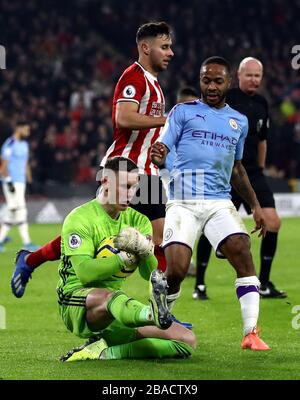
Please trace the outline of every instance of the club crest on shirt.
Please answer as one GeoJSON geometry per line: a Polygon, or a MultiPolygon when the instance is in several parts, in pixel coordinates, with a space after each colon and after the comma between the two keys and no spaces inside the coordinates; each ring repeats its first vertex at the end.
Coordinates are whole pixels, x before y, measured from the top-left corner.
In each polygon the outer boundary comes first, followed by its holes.
{"type": "Polygon", "coordinates": [[[126,98],[133,98],[135,95],[136,94],[136,90],[134,86],[130,85],[129,85],[125,87],[123,91],[123,96],[126,98]]]}
{"type": "Polygon", "coordinates": [[[238,125],[236,121],[235,120],[231,118],[229,121],[230,126],[235,130],[239,129],[238,128],[238,125]]]}
{"type": "Polygon", "coordinates": [[[151,106],[151,109],[149,113],[150,116],[163,116],[164,114],[164,105],[163,103],[153,102],[151,106]]]}
{"type": "Polygon", "coordinates": [[[80,236],[76,234],[75,235],[74,233],[69,236],[69,240],[68,242],[69,246],[71,249],[75,249],[79,247],[80,246],[82,242],[80,236]]]}
{"type": "Polygon", "coordinates": [[[168,228],[165,233],[165,235],[164,240],[167,241],[171,238],[173,234],[173,230],[170,228],[168,228]]]}

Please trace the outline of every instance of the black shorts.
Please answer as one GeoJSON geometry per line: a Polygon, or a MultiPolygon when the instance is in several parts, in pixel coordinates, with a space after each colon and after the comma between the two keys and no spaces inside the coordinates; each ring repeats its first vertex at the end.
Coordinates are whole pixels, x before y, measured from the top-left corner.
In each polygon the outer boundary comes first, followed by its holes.
{"type": "MultiPolygon", "coordinates": [[[[275,208],[275,202],[273,194],[269,186],[265,176],[261,170],[252,173],[248,173],[249,180],[256,194],[258,200],[262,208],[275,208]]],[[[238,211],[242,203],[244,206],[247,214],[252,214],[251,210],[249,206],[239,195],[233,188],[231,192],[232,199],[231,199],[238,211]]]]}
{"type": "Polygon", "coordinates": [[[165,191],[162,184],[161,180],[159,176],[149,175],[140,175],[140,183],[139,188],[136,195],[132,201],[133,202],[129,205],[133,208],[148,217],[150,221],[161,218],[165,218],[165,205],[167,200],[165,191]]]}

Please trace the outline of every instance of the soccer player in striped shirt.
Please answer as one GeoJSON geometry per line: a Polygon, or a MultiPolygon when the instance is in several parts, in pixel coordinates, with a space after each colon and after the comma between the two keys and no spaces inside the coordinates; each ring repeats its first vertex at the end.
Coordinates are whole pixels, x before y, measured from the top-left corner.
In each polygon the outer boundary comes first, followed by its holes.
{"type": "Polygon", "coordinates": [[[166,120],[164,115],[165,105],[165,99],[157,78],[159,73],[167,69],[168,65],[174,54],[171,48],[172,42],[170,27],[164,22],[153,22],[142,25],[138,30],[136,37],[139,59],[126,69],[117,83],[114,94],[112,115],[114,132],[113,142],[102,162],[102,166],[108,157],[123,155],[130,158],[139,166],[140,180],[139,203],[137,198],[133,200],[132,207],[146,215],[152,223],[154,234],[153,239],[156,246],[155,253],[161,269],[165,270],[165,259],[162,251],[159,246],[162,241],[163,228],[165,213],[165,208],[162,197],[163,190],[159,176],[158,168],[151,162],[149,155],[151,146],[157,139],[166,120]]]}
{"type": "MultiPolygon", "coordinates": [[[[140,196],[143,200],[137,204],[138,196],[133,200],[132,206],[150,219],[153,229],[153,240],[155,244],[155,255],[159,262],[159,268],[165,270],[165,261],[164,254],[160,246],[162,240],[165,209],[162,184],[159,178],[158,168],[152,164],[149,156],[151,145],[158,139],[162,127],[167,119],[164,115],[165,101],[163,94],[157,79],[159,72],[166,70],[170,61],[173,57],[171,31],[170,26],[164,22],[150,22],[139,27],[136,37],[139,56],[138,60],[125,70],[117,83],[114,95],[112,116],[114,132],[114,141],[102,163],[103,166],[108,157],[121,156],[128,157],[138,164],[140,176],[140,196]],[[148,188],[153,188],[152,193],[148,193],[148,188]]],[[[33,253],[22,249],[18,254],[16,262],[16,268],[11,281],[12,291],[16,297],[22,297],[27,283],[34,269],[46,261],[56,260],[60,259],[60,243],[62,238],[58,237],[33,253]]]]}

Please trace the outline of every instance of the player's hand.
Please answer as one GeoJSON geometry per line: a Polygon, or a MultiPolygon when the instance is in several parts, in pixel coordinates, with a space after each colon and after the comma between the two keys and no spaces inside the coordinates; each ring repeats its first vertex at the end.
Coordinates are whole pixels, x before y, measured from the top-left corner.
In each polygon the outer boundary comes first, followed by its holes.
{"type": "Polygon", "coordinates": [[[151,147],[150,156],[151,160],[155,165],[160,166],[164,164],[165,158],[167,154],[167,150],[164,144],[163,144],[159,142],[155,142],[151,147]]]}
{"type": "Polygon", "coordinates": [[[15,187],[13,183],[11,182],[7,182],[7,184],[9,192],[14,193],[15,191],[15,187]]]}
{"type": "Polygon", "coordinates": [[[255,222],[256,226],[255,227],[251,232],[251,234],[256,233],[254,232],[260,231],[258,236],[265,236],[267,231],[266,223],[265,221],[261,207],[258,205],[252,210],[253,214],[253,218],[255,222]]]}
{"type": "Polygon", "coordinates": [[[114,243],[115,247],[126,252],[133,253],[143,258],[145,258],[154,253],[154,244],[151,237],[142,235],[139,231],[132,227],[128,227],[123,229],[122,229],[120,233],[114,238],[114,243]]]}
{"type": "Polygon", "coordinates": [[[119,252],[121,253],[118,253],[119,256],[122,260],[124,265],[129,268],[130,271],[132,271],[132,268],[129,267],[132,267],[135,263],[137,267],[137,263],[138,259],[137,256],[131,253],[123,251],[119,252]]]}

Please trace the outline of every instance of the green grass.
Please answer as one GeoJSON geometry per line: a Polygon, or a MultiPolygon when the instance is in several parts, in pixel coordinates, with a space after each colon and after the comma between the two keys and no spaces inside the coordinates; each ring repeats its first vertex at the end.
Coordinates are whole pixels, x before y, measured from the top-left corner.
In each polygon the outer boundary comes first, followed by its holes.
{"type": "MultiPolygon", "coordinates": [[[[239,303],[236,298],[234,287],[235,273],[227,262],[213,257],[207,273],[208,292],[211,300],[205,302],[192,300],[191,296],[195,278],[187,277],[182,286],[182,295],[175,308],[175,313],[178,318],[193,322],[198,341],[198,347],[193,357],[187,360],[103,361],[62,364],[58,361],[59,356],[74,346],[82,343],[81,339],[77,338],[66,330],[58,314],[55,289],[58,278],[56,262],[46,264],[35,272],[23,299],[15,299],[10,292],[10,279],[13,269],[14,254],[20,244],[17,232],[12,231],[14,241],[7,246],[7,251],[0,255],[0,304],[6,308],[7,329],[0,330],[0,379],[158,379],[162,380],[171,379],[300,379],[300,366],[299,359],[300,349],[299,330],[292,329],[292,306],[300,304],[299,285],[299,219],[285,219],[282,226],[277,257],[273,263],[272,278],[278,287],[287,290],[289,295],[287,299],[261,300],[260,324],[263,339],[273,348],[271,352],[261,352],[241,351],[240,346],[242,335],[239,303]]],[[[31,226],[32,239],[38,243],[44,243],[59,233],[60,226],[55,225],[31,226]]],[[[147,285],[137,274],[126,281],[125,291],[145,302],[147,297],[147,285]]],[[[258,266],[259,239],[253,236],[252,247],[255,260],[258,266]]],[[[251,220],[247,222],[248,227],[253,225],[251,220]]]]}

